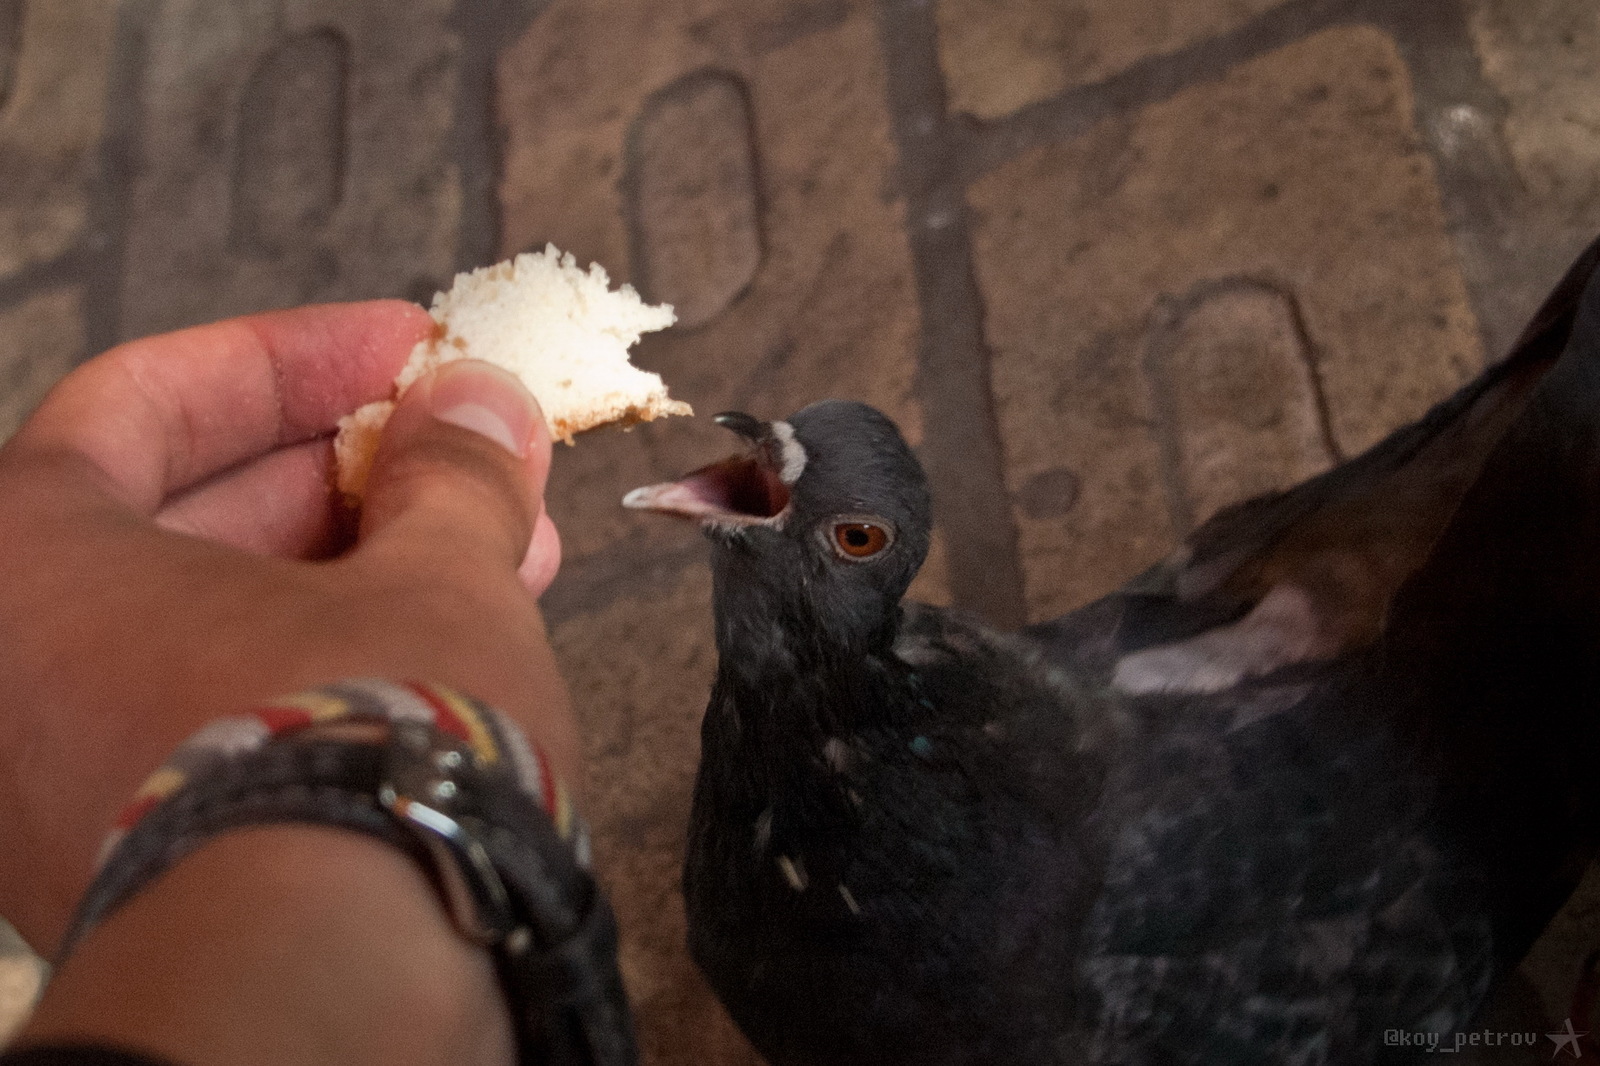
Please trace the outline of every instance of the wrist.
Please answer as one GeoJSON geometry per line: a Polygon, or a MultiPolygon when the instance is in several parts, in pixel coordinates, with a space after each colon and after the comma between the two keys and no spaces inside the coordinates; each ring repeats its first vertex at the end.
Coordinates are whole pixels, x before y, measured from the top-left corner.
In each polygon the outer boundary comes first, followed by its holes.
{"type": "Polygon", "coordinates": [[[378,840],[316,826],[282,825],[236,830],[207,843],[95,929],[57,972],[22,1040],[26,1042],[93,1041],[136,1048],[192,1066],[226,1063],[510,1063],[515,1047],[508,1013],[489,954],[463,940],[440,907],[437,893],[412,858],[378,840]]]}
{"type": "MultiPolygon", "coordinates": [[[[538,746],[530,747],[508,719],[469,697],[437,685],[356,679],[291,695],[213,721],[187,739],[132,797],[105,844],[101,869],[85,895],[63,949],[69,956],[106,917],[153,887],[185,857],[245,826],[308,825],[355,832],[409,858],[436,896],[432,919],[442,918],[470,951],[485,948],[500,985],[520,1061],[620,1066],[636,1061],[631,1021],[617,966],[614,916],[585,868],[586,840],[565,792],[538,746]]],[[[345,916],[373,930],[407,931],[393,916],[368,907],[345,916]]],[[[228,925],[165,930],[180,941],[228,939],[228,925]]],[[[347,1008],[384,1015],[384,1004],[356,997],[347,1008]]],[[[270,954],[279,938],[276,931],[248,946],[270,954]]],[[[270,999],[250,1009],[304,1009],[270,999]]],[[[251,910],[235,908],[235,919],[249,923],[251,910]]],[[[342,943],[341,939],[316,935],[317,945],[342,943]]],[[[234,1007],[245,989],[226,990],[234,1007]]],[[[254,866],[247,861],[237,872],[248,879],[254,866]]]]}

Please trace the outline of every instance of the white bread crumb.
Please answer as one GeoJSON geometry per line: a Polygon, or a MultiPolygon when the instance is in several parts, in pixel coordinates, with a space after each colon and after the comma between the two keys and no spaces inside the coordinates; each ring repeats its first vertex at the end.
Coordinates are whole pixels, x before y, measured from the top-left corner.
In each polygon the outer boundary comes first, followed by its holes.
{"type": "MultiPolygon", "coordinates": [[[[643,333],[664,328],[676,321],[671,307],[646,305],[629,284],[611,291],[607,272],[596,263],[583,272],[573,257],[548,244],[542,252],[520,254],[515,259],[457,275],[451,290],[436,295],[430,312],[437,325],[434,335],[417,344],[395,382],[396,398],[426,372],[448,361],[468,357],[487,361],[517,374],[542,407],[552,437],[572,444],[573,434],[612,423],[631,424],[673,414],[693,414],[688,404],[670,399],[660,376],[631,366],[627,352],[643,333]]],[[[335,447],[338,488],[349,497],[362,495],[382,428],[395,406],[391,400],[366,405],[340,421],[335,447]]]]}

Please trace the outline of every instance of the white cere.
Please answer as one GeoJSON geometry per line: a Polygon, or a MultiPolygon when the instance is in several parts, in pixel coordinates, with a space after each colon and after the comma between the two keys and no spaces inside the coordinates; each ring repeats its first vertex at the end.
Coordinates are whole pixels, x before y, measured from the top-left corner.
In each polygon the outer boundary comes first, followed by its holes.
{"type": "Polygon", "coordinates": [[[780,447],[781,465],[778,477],[785,486],[791,486],[796,483],[803,472],[808,458],[805,448],[796,437],[792,425],[780,420],[770,423],[772,432],[780,447]]]}

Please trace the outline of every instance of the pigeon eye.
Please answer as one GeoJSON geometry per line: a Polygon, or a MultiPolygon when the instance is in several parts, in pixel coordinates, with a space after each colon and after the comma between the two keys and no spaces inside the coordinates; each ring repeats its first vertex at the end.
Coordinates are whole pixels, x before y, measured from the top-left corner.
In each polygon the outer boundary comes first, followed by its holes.
{"type": "Polygon", "coordinates": [[[846,558],[854,560],[863,560],[881,553],[889,544],[892,538],[890,532],[884,527],[875,523],[859,521],[847,521],[834,524],[832,530],[832,542],[837,553],[846,558]]]}

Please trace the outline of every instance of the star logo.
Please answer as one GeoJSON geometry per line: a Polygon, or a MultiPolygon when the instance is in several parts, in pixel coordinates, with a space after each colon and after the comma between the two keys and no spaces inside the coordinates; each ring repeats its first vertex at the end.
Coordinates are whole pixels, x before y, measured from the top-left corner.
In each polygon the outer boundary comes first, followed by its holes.
{"type": "Polygon", "coordinates": [[[1575,1059],[1581,1058],[1580,1038],[1588,1035],[1588,1031],[1575,1031],[1571,1019],[1567,1018],[1564,1023],[1564,1029],[1554,1033],[1546,1033],[1547,1037],[1552,1040],[1555,1045],[1555,1050],[1552,1055],[1552,1059],[1559,1056],[1564,1048],[1570,1047],[1571,1056],[1575,1059]]]}

